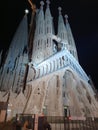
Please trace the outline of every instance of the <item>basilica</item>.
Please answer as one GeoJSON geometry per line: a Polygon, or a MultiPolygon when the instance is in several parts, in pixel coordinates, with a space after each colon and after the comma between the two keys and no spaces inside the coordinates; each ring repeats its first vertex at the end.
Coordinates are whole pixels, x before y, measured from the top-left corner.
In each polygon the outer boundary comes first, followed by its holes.
{"type": "MultiPolygon", "coordinates": [[[[57,33],[55,33],[54,23],[53,18],[56,16],[52,16],[51,11],[50,4],[49,0],[47,0],[45,4],[42,0],[40,3],[40,9],[36,9],[35,5],[34,5],[29,1],[31,5],[32,11],[30,24],[27,19],[28,15],[27,16],[28,11],[26,10],[23,18],[18,27],[10,45],[5,62],[0,69],[0,103],[7,103],[6,111],[1,110],[0,116],[0,120],[4,120],[1,118],[7,111],[7,119],[10,119],[20,113],[25,114],[42,114],[49,116],[71,116],[72,118],[81,117],[81,118],[86,117],[98,117],[98,101],[96,98],[96,93],[93,85],[90,79],[83,69],[79,63],[77,51],[76,46],[67,15],[62,16],[62,8],[58,6],[58,18],[57,33]],[[27,27],[29,23],[29,28],[27,27]]],[[[1,51],[0,56],[0,63],[2,58],[1,51]]]]}

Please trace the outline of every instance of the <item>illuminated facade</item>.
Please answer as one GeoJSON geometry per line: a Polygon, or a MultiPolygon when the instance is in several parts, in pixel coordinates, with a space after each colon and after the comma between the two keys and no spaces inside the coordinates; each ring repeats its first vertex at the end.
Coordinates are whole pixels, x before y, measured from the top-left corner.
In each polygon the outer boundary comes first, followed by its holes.
{"type": "Polygon", "coordinates": [[[15,35],[10,46],[7,57],[5,63],[0,70],[0,101],[7,101],[9,94],[9,99],[8,114],[9,118],[15,116],[16,113],[21,113],[38,114],[43,113],[49,116],[61,116],[66,115],[64,116],[81,117],[89,116],[92,117],[98,117],[98,102],[95,97],[96,93],[94,92],[93,87],[89,82],[90,80],[80,65],[78,59],[77,52],[74,39],[72,33],[68,20],[68,16],[65,14],[65,22],[64,22],[60,7],[58,8],[59,12],[58,23],[58,31],[56,35],[53,23],[53,18],[51,15],[49,4],[51,3],[47,0],[47,5],[45,15],[43,9],[45,3],[41,2],[41,6],[39,10],[34,14],[32,16],[29,33],[28,36],[27,19],[27,15],[25,15],[17,30],[15,35]],[[4,94],[6,90],[8,93],[4,94]]]}

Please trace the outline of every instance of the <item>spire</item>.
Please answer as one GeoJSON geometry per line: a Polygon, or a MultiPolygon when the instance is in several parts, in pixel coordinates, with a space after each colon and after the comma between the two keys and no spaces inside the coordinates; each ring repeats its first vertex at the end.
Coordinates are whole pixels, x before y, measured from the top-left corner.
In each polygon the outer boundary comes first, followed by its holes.
{"type": "Polygon", "coordinates": [[[52,33],[53,28],[52,27],[52,18],[49,6],[50,5],[50,1],[48,0],[46,1],[47,5],[47,6],[45,14],[45,21],[46,25],[45,29],[46,31],[44,32],[48,33],[52,33]],[[48,31],[49,30],[51,31],[48,31]]]}
{"type": "Polygon", "coordinates": [[[24,16],[18,27],[18,29],[17,29],[15,34],[12,40],[10,47],[10,59],[13,63],[14,62],[16,57],[23,53],[24,47],[27,46],[28,36],[28,30],[27,19],[27,15],[24,15],[24,16]],[[14,55],[13,53],[14,50],[14,55]]]}
{"type": "Polygon", "coordinates": [[[78,60],[78,57],[75,43],[73,35],[71,29],[70,25],[68,21],[68,15],[66,13],[65,18],[66,26],[67,32],[68,42],[70,50],[69,50],[72,55],[78,60]]]}
{"type": "Polygon", "coordinates": [[[58,7],[59,13],[60,16],[61,14],[61,12],[62,8],[60,7],[58,7]]]}
{"type": "Polygon", "coordinates": [[[66,13],[65,18],[65,22],[68,23],[68,15],[66,13]]]}
{"type": "Polygon", "coordinates": [[[43,10],[44,2],[42,1],[39,3],[41,4],[40,9],[43,10]]]}
{"type": "Polygon", "coordinates": [[[49,0],[46,0],[47,6],[47,8],[49,8],[50,2],[49,0]]]}
{"type": "Polygon", "coordinates": [[[34,39],[33,47],[32,60],[33,64],[37,64],[44,60],[44,49],[43,51],[44,47],[43,49],[44,44],[45,30],[45,24],[44,13],[43,9],[44,3],[42,0],[40,3],[40,9],[38,13],[37,12],[36,21],[36,25],[34,39]]]}
{"type": "Polygon", "coordinates": [[[67,33],[64,22],[62,15],[62,11],[61,13],[62,8],[60,6],[58,9],[59,13],[58,24],[58,35],[57,33],[58,37],[59,37],[64,41],[64,45],[63,43],[62,47],[59,47],[63,49],[66,45],[67,48],[68,41],[67,37],[67,33]]]}
{"type": "Polygon", "coordinates": [[[44,2],[42,0],[40,3],[40,9],[38,10],[36,10],[36,26],[37,24],[35,32],[35,36],[40,35],[42,31],[44,34],[44,14],[43,10],[44,2]]]}
{"type": "Polygon", "coordinates": [[[49,5],[50,5],[50,1],[48,0],[46,0],[47,6],[45,14],[45,17],[50,16],[48,17],[52,18],[49,5]]]}
{"type": "Polygon", "coordinates": [[[22,80],[20,81],[24,80],[21,78],[24,78],[19,76],[23,73],[25,69],[24,64],[27,64],[28,60],[27,55],[27,51],[28,35],[28,30],[27,19],[27,15],[24,15],[24,16],[19,25],[14,36],[10,45],[10,46],[7,57],[5,62],[4,67],[2,74],[2,85],[0,86],[4,86],[3,89],[6,90],[6,89],[8,90],[11,86],[13,87],[13,91],[15,91],[17,87],[18,87],[23,83],[17,81],[20,80],[18,81],[22,80]],[[10,77],[11,80],[9,82],[9,78],[6,77],[10,77]],[[21,70],[19,69],[22,68],[21,70]],[[20,64],[21,63],[23,64],[20,64]]]}
{"type": "Polygon", "coordinates": [[[47,5],[45,13],[45,27],[46,41],[45,40],[46,44],[45,42],[46,46],[45,44],[46,49],[45,54],[45,58],[47,58],[54,53],[53,50],[53,43],[51,35],[52,34],[54,33],[53,23],[53,19],[51,15],[50,7],[49,4],[50,6],[50,1],[48,0],[46,0],[47,5]]]}

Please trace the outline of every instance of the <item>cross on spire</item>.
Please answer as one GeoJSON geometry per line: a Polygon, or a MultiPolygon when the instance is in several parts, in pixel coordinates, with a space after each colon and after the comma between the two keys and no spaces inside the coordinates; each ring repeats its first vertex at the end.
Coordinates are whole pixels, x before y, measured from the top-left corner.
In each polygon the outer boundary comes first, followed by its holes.
{"type": "Polygon", "coordinates": [[[59,13],[60,15],[61,13],[62,8],[60,7],[58,7],[59,13]]]}
{"type": "Polygon", "coordinates": [[[44,3],[42,0],[40,3],[41,4],[40,8],[43,9],[44,3]]]}
{"type": "Polygon", "coordinates": [[[49,8],[50,1],[48,0],[46,0],[47,6],[49,8]]]}

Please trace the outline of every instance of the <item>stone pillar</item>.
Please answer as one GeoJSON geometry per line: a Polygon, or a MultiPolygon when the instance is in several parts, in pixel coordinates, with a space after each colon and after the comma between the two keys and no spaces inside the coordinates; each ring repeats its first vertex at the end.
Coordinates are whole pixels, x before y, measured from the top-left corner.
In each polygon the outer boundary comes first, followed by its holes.
{"type": "Polygon", "coordinates": [[[56,70],[55,67],[55,61],[53,61],[53,67],[54,65],[53,70],[55,71],[56,70]]]}
{"type": "Polygon", "coordinates": [[[46,63],[46,75],[48,72],[48,65],[46,63]]]}
{"type": "Polygon", "coordinates": [[[47,71],[47,65],[45,63],[44,70],[44,75],[46,75],[47,71]]]}
{"type": "Polygon", "coordinates": [[[48,67],[48,73],[52,72],[51,71],[51,66],[49,62],[48,67]]]}
{"type": "Polygon", "coordinates": [[[56,71],[58,67],[57,64],[57,58],[55,61],[55,69],[56,71]]]}
{"type": "Polygon", "coordinates": [[[60,66],[60,59],[57,59],[57,67],[59,70],[60,66]]]}
{"type": "Polygon", "coordinates": [[[40,68],[40,76],[42,76],[43,72],[43,68],[41,66],[40,68]]]}
{"type": "Polygon", "coordinates": [[[50,72],[52,72],[52,65],[50,61],[50,72]]]}

